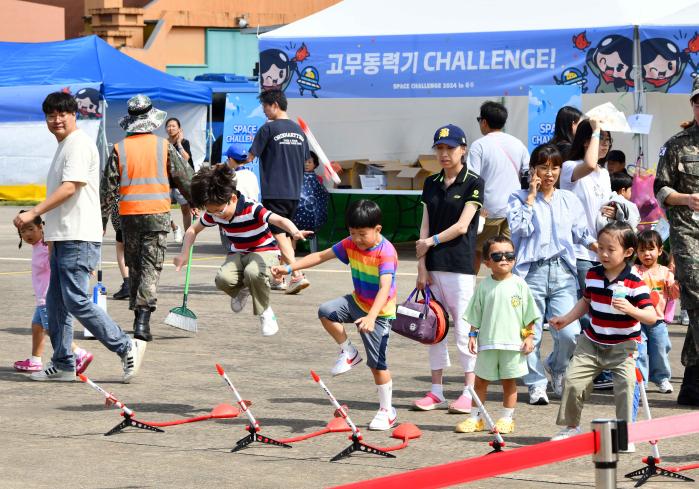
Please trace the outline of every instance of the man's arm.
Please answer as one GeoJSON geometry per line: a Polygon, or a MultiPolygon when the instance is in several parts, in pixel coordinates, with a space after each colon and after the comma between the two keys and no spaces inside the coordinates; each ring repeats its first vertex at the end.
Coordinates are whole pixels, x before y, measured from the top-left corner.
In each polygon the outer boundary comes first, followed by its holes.
{"type": "Polygon", "coordinates": [[[113,150],[109,157],[100,182],[100,190],[101,212],[103,228],[105,230],[112,209],[115,202],[118,198],[117,191],[120,182],[119,173],[119,159],[117,151],[113,150]]]}
{"type": "Polygon", "coordinates": [[[79,188],[86,184],[83,182],[63,181],[59,187],[44,200],[28,211],[17,215],[13,221],[14,225],[19,229],[26,224],[30,223],[36,217],[45,214],[59,206],[76,193],[79,188]]]}

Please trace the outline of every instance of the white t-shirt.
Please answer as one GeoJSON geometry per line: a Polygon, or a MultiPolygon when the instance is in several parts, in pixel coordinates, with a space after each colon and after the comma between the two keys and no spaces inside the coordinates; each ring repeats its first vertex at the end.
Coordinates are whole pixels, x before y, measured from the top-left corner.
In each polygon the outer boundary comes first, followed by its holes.
{"type": "Polygon", "coordinates": [[[468,156],[468,168],[481,176],[485,182],[484,195],[484,206],[488,213],[488,218],[506,218],[508,198],[511,194],[521,188],[520,181],[520,174],[529,167],[529,154],[527,148],[519,139],[500,131],[494,131],[478,139],[471,145],[468,156]]]}
{"type": "Polygon", "coordinates": [[[240,191],[244,195],[249,199],[258,202],[260,191],[258,181],[256,175],[251,170],[245,169],[235,170],[236,180],[236,190],[240,191]]]}
{"type": "Polygon", "coordinates": [[[75,193],[58,207],[48,212],[44,217],[46,224],[44,230],[46,241],[67,241],[71,240],[97,242],[102,242],[102,228],[99,189],[100,160],[96,145],[84,131],[77,129],[59,143],[47,176],[47,195],[51,194],[65,181],[81,182],[75,193]]]}
{"type": "MultiPolygon", "coordinates": [[[[611,185],[608,171],[604,168],[599,168],[588,175],[572,183],[573,171],[583,160],[570,160],[563,163],[560,179],[560,188],[571,191],[578,197],[582,204],[585,212],[584,220],[591,235],[597,237],[596,227],[597,215],[604,204],[608,201],[611,194],[611,185]]],[[[593,261],[598,261],[597,255],[580,244],[574,244],[575,254],[577,259],[593,261]]]]}

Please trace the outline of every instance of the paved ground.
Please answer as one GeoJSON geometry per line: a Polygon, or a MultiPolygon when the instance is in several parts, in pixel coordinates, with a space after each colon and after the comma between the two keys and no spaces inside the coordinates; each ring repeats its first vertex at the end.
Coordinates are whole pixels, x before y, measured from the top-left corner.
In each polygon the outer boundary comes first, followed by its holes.
{"type": "MultiPolygon", "coordinates": [[[[344,435],[333,434],[300,443],[291,450],[272,447],[254,447],[232,455],[229,450],[244,434],[244,419],[211,421],[170,428],[163,434],[132,431],[107,438],[102,435],[120,420],[116,409],[105,409],[99,395],[84,384],[37,384],[12,369],[13,362],[30,354],[29,324],[33,309],[29,247],[17,248],[18,237],[10,221],[18,209],[0,206],[0,278],[2,285],[0,331],[0,488],[84,487],[89,488],[277,487],[314,488],[360,480],[484,454],[488,451],[487,436],[455,434],[452,427],[463,417],[440,412],[421,413],[408,410],[411,402],[430,388],[425,349],[397,335],[391,339],[390,362],[394,378],[394,398],[401,422],[412,422],[422,429],[422,437],[390,459],[361,455],[334,464],[327,461],[348,443],[344,435]]],[[[319,372],[338,398],[350,405],[352,418],[364,428],[375,413],[377,401],[368,370],[364,366],[335,379],[328,374],[337,350],[315,319],[318,303],[347,292],[352,285],[346,269],[337,261],[307,272],[312,286],[297,297],[274,292],[273,303],[282,331],[273,338],[262,338],[250,305],[240,315],[232,315],[227,298],[213,287],[213,276],[223,257],[215,232],[207,231],[200,236],[205,243],[196,249],[196,264],[193,268],[190,306],[198,314],[200,331],[192,336],[162,324],[168,310],[180,303],[185,275],[168,265],[161,276],[160,305],[153,318],[155,341],[150,343],[141,374],[132,385],[121,385],[119,359],[94,341],[81,341],[96,357],[87,374],[136,410],[142,419],[160,421],[205,414],[218,403],[232,402],[232,394],[215,372],[214,363],[222,363],[245,399],[250,399],[266,434],[278,438],[290,437],[322,428],[333,413],[327,400],[309,375],[310,368],[319,372]]],[[[558,483],[578,487],[594,487],[592,464],[588,457],[474,483],[471,487],[544,487],[558,483]]],[[[516,434],[506,438],[512,449],[545,441],[558,429],[553,425],[559,401],[543,407],[528,407],[524,388],[520,388],[516,434]]],[[[661,445],[665,460],[674,466],[699,460],[697,436],[679,438],[661,445]]],[[[609,394],[596,394],[584,413],[584,427],[595,417],[613,417],[613,400],[609,394]]],[[[111,295],[121,282],[114,261],[113,230],[105,238],[105,280],[111,295]]],[[[414,283],[415,263],[408,249],[400,254],[399,297],[405,297],[414,283]]],[[[675,395],[649,394],[655,418],[687,412],[675,405],[675,395]]],[[[677,390],[682,370],[678,359],[685,328],[675,325],[671,327],[673,382],[677,390]]],[[[125,302],[108,301],[109,313],[128,330],[133,317],[125,302]]],[[[637,468],[648,447],[640,446],[637,455],[622,455],[620,475],[637,468]]],[[[457,367],[448,371],[446,392],[451,400],[459,394],[461,379],[457,367]]],[[[367,441],[377,445],[391,445],[397,442],[385,433],[365,432],[367,441]]],[[[502,399],[497,387],[491,388],[490,407],[502,399]]],[[[176,248],[171,244],[166,262],[170,263],[176,248]]],[[[644,487],[666,487],[667,483],[655,482],[644,487]]],[[[632,487],[620,478],[618,487],[632,487]]],[[[547,336],[545,350],[551,346],[547,336]]]]}

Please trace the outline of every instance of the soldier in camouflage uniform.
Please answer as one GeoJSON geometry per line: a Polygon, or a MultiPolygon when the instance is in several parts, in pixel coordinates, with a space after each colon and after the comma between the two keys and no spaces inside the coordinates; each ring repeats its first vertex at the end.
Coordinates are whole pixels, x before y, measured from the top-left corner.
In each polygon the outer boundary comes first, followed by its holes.
{"type": "Polygon", "coordinates": [[[660,151],[660,158],[653,190],[659,203],[664,207],[671,226],[670,241],[676,265],[676,276],[681,285],[681,306],[689,312],[690,321],[681,356],[682,363],[685,367],[684,377],[678,399],[678,404],[699,406],[699,79],[695,79],[690,99],[694,115],[694,119],[690,125],[667,141],[660,151]]]}
{"type": "Polygon", "coordinates": [[[157,286],[165,255],[167,237],[170,227],[170,182],[176,187],[186,199],[190,201],[190,183],[193,171],[170,143],[159,137],[154,141],[151,133],[162,124],[167,114],[153,107],[149,97],[138,95],[128,100],[128,114],[118,122],[128,135],[123,141],[116,143],[107,163],[101,185],[102,220],[105,228],[112,204],[120,196],[120,219],[124,242],[125,262],[129,269],[130,309],[134,310],[134,336],[145,341],[152,341],[149,322],[151,312],[155,310],[157,299],[157,286]],[[158,166],[162,158],[161,145],[167,145],[166,175],[161,174],[163,169],[158,166]],[[158,209],[159,212],[144,213],[149,209],[158,209]],[[139,164],[142,168],[133,168],[139,164]]]}

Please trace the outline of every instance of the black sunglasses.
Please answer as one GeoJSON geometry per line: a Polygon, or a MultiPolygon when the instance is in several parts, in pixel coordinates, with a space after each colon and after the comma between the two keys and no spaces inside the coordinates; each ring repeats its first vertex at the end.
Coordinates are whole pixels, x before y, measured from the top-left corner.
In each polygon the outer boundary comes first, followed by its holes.
{"type": "Polygon", "coordinates": [[[503,260],[503,258],[510,262],[514,261],[516,256],[514,252],[495,252],[491,254],[490,255],[490,259],[495,262],[499,262],[503,260]]]}

